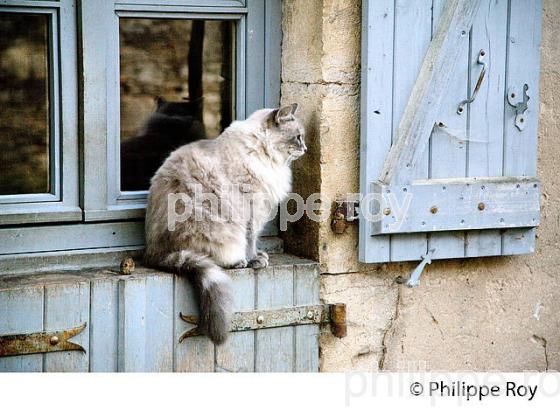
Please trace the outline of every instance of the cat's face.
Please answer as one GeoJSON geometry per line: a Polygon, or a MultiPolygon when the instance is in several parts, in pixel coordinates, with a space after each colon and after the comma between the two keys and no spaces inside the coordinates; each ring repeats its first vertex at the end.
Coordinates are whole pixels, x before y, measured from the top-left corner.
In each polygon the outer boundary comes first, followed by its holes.
{"type": "Polygon", "coordinates": [[[278,152],[285,160],[292,161],[302,156],[307,150],[304,138],[304,127],[295,115],[298,107],[296,103],[291,105],[282,107],[277,110],[273,110],[269,115],[267,122],[267,136],[270,143],[274,150],[278,152]]]}

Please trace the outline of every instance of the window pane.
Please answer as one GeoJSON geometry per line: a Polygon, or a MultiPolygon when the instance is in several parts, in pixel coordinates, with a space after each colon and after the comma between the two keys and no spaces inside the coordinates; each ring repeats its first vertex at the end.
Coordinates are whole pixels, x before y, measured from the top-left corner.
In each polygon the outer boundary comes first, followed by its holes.
{"type": "Polygon", "coordinates": [[[201,138],[215,138],[233,119],[234,64],[233,39],[234,24],[228,21],[204,20],[185,20],[125,18],[120,20],[120,83],[121,99],[120,103],[121,155],[121,191],[148,190],[150,179],[171,151],[182,145],[201,138]]]}
{"type": "Polygon", "coordinates": [[[50,189],[49,129],[48,64],[48,47],[49,17],[45,15],[0,12],[0,191],[0,195],[39,193],[48,193],[50,189]]]}

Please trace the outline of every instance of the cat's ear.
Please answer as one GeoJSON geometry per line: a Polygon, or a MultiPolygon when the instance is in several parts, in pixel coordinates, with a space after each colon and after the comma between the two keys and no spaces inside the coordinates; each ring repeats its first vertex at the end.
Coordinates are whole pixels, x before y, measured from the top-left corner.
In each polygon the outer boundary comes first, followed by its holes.
{"type": "Polygon", "coordinates": [[[276,111],[275,118],[276,123],[279,124],[283,122],[288,121],[293,119],[292,116],[296,111],[298,106],[295,103],[290,105],[284,106],[280,108],[276,111]]]}
{"type": "Polygon", "coordinates": [[[156,104],[156,107],[159,108],[165,103],[167,102],[164,98],[160,96],[156,96],[154,100],[156,104]]]}

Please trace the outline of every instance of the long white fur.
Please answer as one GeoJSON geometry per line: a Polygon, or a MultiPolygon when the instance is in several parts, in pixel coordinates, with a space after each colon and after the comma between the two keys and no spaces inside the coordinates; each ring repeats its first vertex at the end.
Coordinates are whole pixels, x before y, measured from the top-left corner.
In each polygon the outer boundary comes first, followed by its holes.
{"type": "Polygon", "coordinates": [[[231,310],[229,305],[230,284],[227,276],[221,269],[258,261],[260,267],[269,262],[255,247],[256,238],[269,217],[270,205],[277,206],[290,193],[292,176],[290,166],[292,160],[302,155],[306,149],[302,136],[304,132],[302,125],[294,116],[296,105],[273,109],[256,110],[247,120],[234,122],[217,139],[198,141],[179,148],[170,155],[152,179],[146,215],[146,245],[145,260],[149,265],[160,266],[175,272],[189,275],[198,289],[201,306],[208,311],[201,311],[201,318],[207,322],[201,325],[216,344],[224,342],[229,325],[227,321],[231,310]],[[184,193],[193,200],[196,210],[207,218],[197,219],[195,211],[185,221],[176,225],[174,231],[168,231],[168,194],[184,193]],[[206,203],[197,204],[194,200],[193,185],[203,193],[217,194],[223,214],[208,216],[209,209],[206,203]],[[227,195],[223,189],[228,186],[245,187],[236,195],[227,195]],[[244,207],[242,202],[247,200],[249,194],[253,200],[253,208],[244,207]]]}

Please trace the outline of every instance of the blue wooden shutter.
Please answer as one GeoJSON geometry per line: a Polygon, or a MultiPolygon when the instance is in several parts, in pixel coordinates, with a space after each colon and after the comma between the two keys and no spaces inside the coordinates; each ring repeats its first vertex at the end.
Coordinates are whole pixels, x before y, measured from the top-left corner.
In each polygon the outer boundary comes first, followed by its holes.
{"type": "Polygon", "coordinates": [[[252,269],[229,270],[235,292],[234,309],[237,315],[245,315],[245,327],[239,326],[224,344],[215,347],[206,336],[181,337],[196,327],[181,319],[181,314],[197,317],[199,313],[192,287],[187,278],[139,267],[130,275],[119,275],[109,271],[95,270],[87,272],[46,273],[0,276],[0,372],[14,371],[131,372],[315,372],[319,370],[319,337],[324,316],[319,297],[320,272],[318,263],[287,255],[271,255],[272,265],[256,274],[252,269]],[[44,337],[34,338],[39,343],[15,346],[20,355],[12,355],[15,343],[6,342],[12,335],[22,335],[28,341],[31,335],[43,332],[68,332],[81,329],[68,340],[82,347],[84,351],[63,349],[49,352],[44,348],[44,337]],[[265,313],[264,323],[256,318],[265,313]],[[22,354],[31,351],[35,354],[22,354]]]}
{"type": "Polygon", "coordinates": [[[520,254],[534,252],[535,228],[539,222],[539,184],[536,174],[540,28],[541,2],[524,0],[436,0],[424,2],[408,2],[401,0],[379,0],[363,2],[362,82],[361,193],[370,196],[363,199],[360,226],[360,261],[379,262],[417,260],[430,251],[433,259],[520,254]],[[407,200],[409,205],[401,216],[399,209],[407,200]],[[377,214],[375,222],[365,214],[377,214]],[[474,102],[460,104],[474,96],[474,102]]]}

